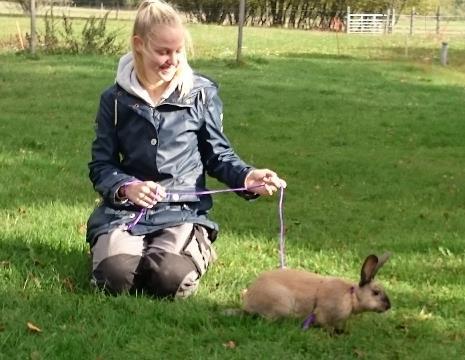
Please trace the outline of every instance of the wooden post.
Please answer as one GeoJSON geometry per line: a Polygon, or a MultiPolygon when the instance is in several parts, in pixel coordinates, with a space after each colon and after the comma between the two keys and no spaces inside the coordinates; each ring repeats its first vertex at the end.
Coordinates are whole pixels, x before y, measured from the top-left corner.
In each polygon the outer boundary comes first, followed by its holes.
{"type": "Polygon", "coordinates": [[[446,42],[442,42],[442,45],[440,53],[440,61],[441,65],[446,66],[448,62],[448,43],[446,42]]]}
{"type": "Polygon", "coordinates": [[[30,51],[32,55],[35,55],[36,51],[37,36],[36,31],[36,5],[35,0],[31,0],[30,4],[31,18],[31,34],[30,47],[30,51]]]}
{"type": "Polygon", "coordinates": [[[414,17],[415,12],[415,8],[413,6],[411,10],[410,21],[410,26],[409,33],[411,37],[413,34],[414,17]]]}
{"type": "Polygon", "coordinates": [[[391,16],[390,9],[387,10],[386,20],[384,26],[385,24],[384,28],[384,32],[385,34],[389,32],[390,14],[391,16]]]}
{"type": "Polygon", "coordinates": [[[242,49],[243,28],[244,21],[245,5],[245,0],[240,0],[239,6],[238,37],[237,53],[236,62],[239,64],[241,61],[242,53],[241,55],[242,49]]]}
{"type": "Polygon", "coordinates": [[[16,25],[17,29],[19,42],[21,47],[21,50],[24,50],[24,44],[22,34],[18,21],[16,21],[16,25]]]}
{"type": "Polygon", "coordinates": [[[390,26],[390,33],[394,33],[395,21],[395,9],[393,8],[392,10],[390,26]]]}
{"type": "Polygon", "coordinates": [[[351,29],[350,28],[350,18],[351,20],[350,13],[350,8],[348,5],[347,10],[347,19],[346,32],[349,33],[350,33],[351,29]]]}
{"type": "Polygon", "coordinates": [[[436,34],[439,34],[440,30],[440,6],[438,6],[436,16],[436,34]]]}

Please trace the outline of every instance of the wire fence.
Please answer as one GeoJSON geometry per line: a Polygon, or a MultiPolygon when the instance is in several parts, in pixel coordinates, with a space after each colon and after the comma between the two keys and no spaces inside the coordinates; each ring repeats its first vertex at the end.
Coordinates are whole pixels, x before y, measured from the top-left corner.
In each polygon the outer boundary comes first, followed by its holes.
{"type": "MultiPolygon", "coordinates": [[[[45,16],[48,12],[53,11],[57,16],[65,15],[70,18],[88,18],[92,16],[99,17],[103,16],[109,11],[109,19],[124,20],[133,20],[137,11],[133,8],[126,8],[117,6],[111,7],[104,7],[102,3],[100,6],[90,6],[91,4],[87,7],[80,7],[70,4],[68,5],[64,5],[42,6],[38,7],[36,14],[39,16],[45,16]]],[[[0,1],[0,15],[7,16],[25,16],[24,11],[18,3],[0,1]]]]}
{"type": "Polygon", "coordinates": [[[394,32],[398,33],[423,34],[445,34],[456,35],[465,34],[465,17],[455,16],[433,15],[435,16],[427,15],[400,15],[396,21],[394,28],[394,32]]]}
{"type": "MultiPolygon", "coordinates": [[[[351,24],[347,21],[347,17],[338,17],[333,19],[328,29],[335,31],[348,32],[358,32],[363,33],[367,30],[373,29],[372,33],[392,33],[418,35],[442,34],[443,35],[460,35],[465,34],[465,16],[450,16],[446,14],[426,15],[408,14],[394,15],[388,11],[387,14],[352,14],[352,16],[364,15],[354,19],[355,23],[351,24]]],[[[82,18],[86,19],[92,16],[99,17],[103,16],[109,11],[108,19],[123,20],[133,20],[135,16],[136,12],[135,8],[127,8],[117,5],[111,7],[107,7],[95,0],[84,7],[73,5],[68,2],[69,5],[40,6],[37,10],[37,16],[44,16],[52,10],[56,16],[60,16],[64,15],[70,18],[82,18]]],[[[18,3],[5,1],[0,1],[0,16],[24,16],[24,11],[18,3]]],[[[260,21],[251,21],[254,19],[250,16],[245,19],[245,25],[260,26],[260,21]]],[[[191,14],[186,13],[185,18],[187,22],[194,23],[199,21],[191,14]]],[[[263,21],[262,26],[269,26],[271,22],[263,21]]],[[[288,22],[281,27],[292,27],[288,22]]],[[[311,25],[303,28],[312,29],[311,25]]],[[[66,0],[62,3],[66,4],[66,0]]]]}

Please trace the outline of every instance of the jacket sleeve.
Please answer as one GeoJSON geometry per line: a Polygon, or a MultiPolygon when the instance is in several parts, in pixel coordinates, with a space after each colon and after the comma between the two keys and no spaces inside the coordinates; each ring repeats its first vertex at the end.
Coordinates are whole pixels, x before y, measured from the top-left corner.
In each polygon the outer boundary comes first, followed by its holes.
{"type": "MultiPolygon", "coordinates": [[[[223,107],[222,102],[218,95],[217,88],[208,88],[206,101],[204,111],[204,122],[200,132],[200,148],[204,165],[208,174],[232,188],[236,188],[243,187],[247,174],[254,168],[243,162],[240,158],[234,151],[229,141],[223,132],[222,119],[222,113],[223,107]]],[[[237,194],[247,199],[253,199],[259,196],[249,191],[244,191],[237,194]]]]}
{"type": "Polygon", "coordinates": [[[120,186],[127,182],[137,179],[121,171],[120,164],[120,156],[118,148],[118,142],[115,121],[115,114],[117,103],[114,96],[111,91],[107,91],[101,96],[99,108],[96,118],[95,129],[96,136],[92,144],[91,152],[92,158],[88,165],[89,167],[89,176],[94,188],[103,198],[105,202],[114,205],[121,205],[121,202],[116,199],[115,195],[120,186]]]}

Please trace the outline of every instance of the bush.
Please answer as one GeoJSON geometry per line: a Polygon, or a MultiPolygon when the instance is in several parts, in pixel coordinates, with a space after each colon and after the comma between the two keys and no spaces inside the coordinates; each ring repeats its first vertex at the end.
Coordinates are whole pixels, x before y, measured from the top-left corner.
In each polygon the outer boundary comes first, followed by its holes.
{"type": "Polygon", "coordinates": [[[38,48],[49,54],[97,54],[112,55],[121,53],[124,47],[122,43],[117,41],[117,31],[108,32],[107,23],[109,11],[103,17],[99,18],[93,16],[87,19],[81,32],[80,36],[75,33],[72,20],[64,14],[61,18],[61,21],[57,20],[52,11],[48,11],[44,17],[45,25],[45,34],[38,34],[38,48]]]}

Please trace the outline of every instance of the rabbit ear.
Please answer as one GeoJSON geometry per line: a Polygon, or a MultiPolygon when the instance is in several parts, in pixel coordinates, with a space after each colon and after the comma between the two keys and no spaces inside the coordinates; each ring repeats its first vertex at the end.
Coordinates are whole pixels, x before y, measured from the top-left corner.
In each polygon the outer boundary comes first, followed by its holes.
{"type": "Polygon", "coordinates": [[[378,265],[378,257],[375,255],[369,255],[365,260],[362,267],[361,271],[361,275],[359,285],[360,287],[365,285],[371,282],[373,279],[376,273],[378,265]]]}
{"type": "Polygon", "coordinates": [[[361,277],[360,281],[359,286],[363,286],[371,282],[374,278],[379,269],[380,269],[389,258],[391,254],[388,252],[378,258],[376,255],[370,255],[366,258],[362,267],[361,273],[361,277]]]}
{"type": "Polygon", "coordinates": [[[390,252],[386,252],[378,258],[378,264],[377,264],[375,272],[373,276],[376,274],[379,269],[383,266],[386,261],[390,258],[391,254],[390,252]]]}

